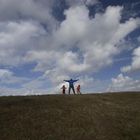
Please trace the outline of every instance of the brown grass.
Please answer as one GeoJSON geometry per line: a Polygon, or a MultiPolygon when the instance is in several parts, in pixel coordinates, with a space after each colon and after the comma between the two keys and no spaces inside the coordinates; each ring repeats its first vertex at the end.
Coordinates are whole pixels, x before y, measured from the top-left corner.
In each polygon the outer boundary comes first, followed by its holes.
{"type": "Polygon", "coordinates": [[[113,94],[106,94],[80,95],[62,95],[40,96],[12,97],[0,97],[0,140],[140,140],[140,93],[115,93],[113,94]]]}

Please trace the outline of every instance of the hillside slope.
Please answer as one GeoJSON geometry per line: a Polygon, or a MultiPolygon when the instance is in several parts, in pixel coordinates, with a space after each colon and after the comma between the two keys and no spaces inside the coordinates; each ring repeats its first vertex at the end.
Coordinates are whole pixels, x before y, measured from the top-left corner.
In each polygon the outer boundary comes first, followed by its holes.
{"type": "Polygon", "coordinates": [[[0,140],[140,140],[140,93],[116,93],[114,94],[98,94],[88,95],[63,95],[41,96],[12,97],[0,97],[0,140]]]}

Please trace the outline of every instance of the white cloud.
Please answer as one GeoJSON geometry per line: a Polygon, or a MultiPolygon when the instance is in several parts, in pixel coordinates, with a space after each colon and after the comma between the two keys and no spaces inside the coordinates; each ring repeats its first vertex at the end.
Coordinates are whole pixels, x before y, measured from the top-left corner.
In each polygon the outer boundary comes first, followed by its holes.
{"type": "Polygon", "coordinates": [[[66,0],[67,4],[71,6],[84,5],[93,5],[99,2],[98,0],[66,0]]]}
{"type": "Polygon", "coordinates": [[[0,82],[1,86],[5,87],[7,85],[11,85],[16,84],[23,83],[28,81],[28,78],[20,77],[15,76],[13,72],[7,69],[0,69],[0,82]]]}
{"type": "Polygon", "coordinates": [[[51,7],[52,3],[51,2],[47,0],[46,4],[45,2],[45,5],[43,1],[27,0],[1,0],[0,3],[0,20],[3,21],[8,21],[17,20],[21,18],[26,20],[28,19],[32,19],[38,21],[45,24],[50,27],[47,29],[50,29],[56,26],[57,23],[51,14],[51,7]]]}
{"type": "MultiPolygon", "coordinates": [[[[106,9],[105,13],[97,13],[94,18],[90,18],[88,9],[84,6],[79,6],[71,7],[65,11],[66,19],[61,22],[60,26],[57,30],[53,31],[52,36],[47,37],[45,38],[46,42],[44,40],[42,44],[42,50],[39,51],[34,49],[26,53],[25,60],[33,62],[37,62],[37,65],[34,70],[37,71],[49,72],[50,75],[55,75],[55,77],[60,77],[55,80],[60,82],[59,79],[63,79],[65,76],[72,77],[80,74],[83,75],[95,72],[113,63],[113,57],[121,52],[122,48],[118,44],[131,32],[138,27],[139,23],[139,19],[130,19],[124,23],[120,23],[122,7],[117,6],[115,7],[110,6],[106,9]]],[[[53,82],[54,77],[51,78],[48,74],[49,79],[53,82]]]]}
{"type": "MultiPolygon", "coordinates": [[[[89,11],[87,7],[83,4],[83,1],[67,1],[71,7],[64,12],[66,18],[61,23],[57,25],[57,28],[55,28],[56,22],[51,15],[49,6],[54,5],[49,0],[48,2],[49,7],[45,5],[48,3],[43,0],[39,1],[29,0],[22,1],[14,0],[2,0],[0,3],[0,13],[5,13],[5,16],[0,14],[0,65],[7,66],[14,66],[16,67],[20,65],[29,63],[34,62],[37,64],[34,69],[34,71],[39,71],[44,72],[44,75],[35,80],[29,82],[23,86],[27,87],[28,85],[35,88],[35,84],[41,86],[47,80],[42,81],[45,75],[53,85],[60,84],[64,78],[76,77],[80,75],[87,75],[88,78],[84,78],[84,83],[88,83],[87,81],[93,82],[93,80],[88,77],[88,75],[98,71],[103,68],[113,63],[113,57],[119,54],[123,49],[118,45],[125,37],[139,26],[139,19],[134,19],[132,18],[124,23],[120,22],[123,7],[115,6],[108,6],[104,13],[96,13],[94,18],[89,17],[89,11]],[[50,30],[49,32],[45,30],[41,24],[43,22],[50,30]],[[23,21],[19,20],[20,15],[23,21]],[[5,10],[8,9],[6,14],[5,10]]],[[[88,4],[94,4],[98,1],[89,0],[85,2],[88,4]]]]}
{"type": "Polygon", "coordinates": [[[1,65],[16,66],[23,63],[23,60],[22,60],[27,51],[31,49],[35,49],[36,48],[35,44],[38,42],[36,42],[39,37],[45,34],[45,32],[37,22],[29,21],[21,21],[17,22],[0,22],[0,63],[1,65]]]}
{"type": "Polygon", "coordinates": [[[116,78],[112,78],[112,82],[108,89],[108,91],[139,91],[140,89],[140,81],[139,80],[135,80],[130,77],[126,76],[122,75],[124,74],[119,74],[116,78]]]}
{"type": "Polygon", "coordinates": [[[86,0],[85,4],[86,2],[86,5],[93,5],[98,3],[100,1],[96,0],[86,0]]]}
{"type": "Polygon", "coordinates": [[[98,83],[97,80],[96,81],[93,77],[87,75],[79,77],[79,81],[75,84],[77,88],[78,83],[79,84],[81,85],[81,92],[92,92],[90,91],[94,92],[96,89],[95,90],[95,85],[98,83]]]}
{"type": "Polygon", "coordinates": [[[0,79],[5,79],[10,77],[14,74],[12,72],[6,69],[0,69],[0,79]]]}
{"type": "Polygon", "coordinates": [[[64,78],[65,79],[69,79],[70,77],[65,73],[62,74],[62,70],[61,73],[59,70],[55,70],[51,71],[53,70],[49,70],[44,73],[44,75],[40,78],[42,79],[44,79],[48,78],[52,84],[56,86],[58,84],[63,83],[64,78]]]}
{"type": "MultiPolygon", "coordinates": [[[[65,12],[66,16],[66,20],[63,21],[60,26],[55,35],[55,38],[58,46],[60,44],[71,48],[76,45],[80,52],[79,56],[80,55],[82,55],[83,59],[82,65],[83,64],[88,67],[91,66],[90,69],[92,68],[92,71],[95,71],[107,65],[112,63],[112,57],[117,54],[118,54],[120,50],[121,49],[114,46],[121,41],[128,34],[135,29],[138,25],[138,21],[134,19],[131,19],[125,23],[120,23],[122,7],[108,7],[105,13],[103,14],[96,14],[94,19],[90,19],[88,13],[88,9],[84,6],[80,6],[76,7],[73,7],[69,9],[65,12]]],[[[83,71],[86,68],[84,67],[83,71]]]]}
{"type": "Polygon", "coordinates": [[[85,63],[81,63],[78,57],[78,54],[76,53],[71,52],[67,52],[62,56],[64,57],[61,57],[58,61],[59,68],[60,68],[70,73],[79,73],[85,71],[83,72],[87,71],[89,66],[87,66],[89,65],[85,63]]]}
{"type": "Polygon", "coordinates": [[[45,95],[52,94],[50,95],[55,94],[57,93],[55,92],[50,92],[49,90],[35,89],[37,90],[22,88],[18,89],[8,88],[1,88],[0,92],[0,96],[21,96],[36,95],[43,95],[47,94],[45,95]]]}
{"type": "Polygon", "coordinates": [[[121,68],[121,71],[124,72],[128,72],[139,71],[140,69],[140,47],[139,47],[135,49],[134,48],[133,55],[131,65],[125,66],[121,68]]]}
{"type": "Polygon", "coordinates": [[[32,80],[23,84],[22,85],[22,86],[24,89],[33,90],[41,89],[44,83],[44,81],[40,80],[38,78],[34,80],[32,80]]]}

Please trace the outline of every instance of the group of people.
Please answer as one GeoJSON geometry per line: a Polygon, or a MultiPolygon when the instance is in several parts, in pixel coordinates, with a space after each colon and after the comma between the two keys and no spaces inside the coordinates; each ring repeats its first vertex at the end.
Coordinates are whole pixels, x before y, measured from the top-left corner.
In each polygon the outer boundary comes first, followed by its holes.
{"type": "MultiPolygon", "coordinates": [[[[64,81],[69,83],[68,95],[69,93],[70,95],[71,89],[75,95],[76,93],[75,92],[74,83],[78,81],[78,79],[76,80],[71,79],[69,80],[64,80],[64,81]]],[[[61,88],[62,90],[62,94],[66,94],[66,89],[67,89],[65,85],[64,84],[61,88]]],[[[81,88],[79,84],[76,88],[77,94],[81,94],[80,88],[81,88]]]]}

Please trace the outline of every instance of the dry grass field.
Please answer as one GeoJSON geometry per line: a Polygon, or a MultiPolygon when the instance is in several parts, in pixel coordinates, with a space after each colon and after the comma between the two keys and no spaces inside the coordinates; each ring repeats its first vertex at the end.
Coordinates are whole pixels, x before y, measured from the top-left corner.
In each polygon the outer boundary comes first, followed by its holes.
{"type": "Polygon", "coordinates": [[[140,140],[140,93],[133,93],[128,93],[93,94],[81,95],[51,95],[16,97],[0,97],[0,140],[140,140]]]}

